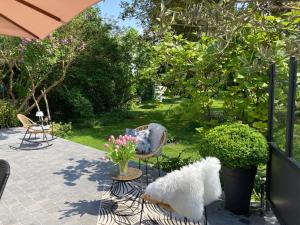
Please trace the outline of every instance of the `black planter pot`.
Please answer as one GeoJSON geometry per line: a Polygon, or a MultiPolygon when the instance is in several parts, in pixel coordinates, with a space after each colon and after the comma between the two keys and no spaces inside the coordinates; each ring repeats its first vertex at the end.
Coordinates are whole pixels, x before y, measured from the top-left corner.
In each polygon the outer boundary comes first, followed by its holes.
{"type": "Polygon", "coordinates": [[[257,171],[257,167],[249,169],[237,168],[232,169],[224,167],[222,169],[222,175],[224,184],[225,198],[225,208],[236,214],[247,214],[249,211],[251,196],[254,184],[255,176],[257,171]]]}

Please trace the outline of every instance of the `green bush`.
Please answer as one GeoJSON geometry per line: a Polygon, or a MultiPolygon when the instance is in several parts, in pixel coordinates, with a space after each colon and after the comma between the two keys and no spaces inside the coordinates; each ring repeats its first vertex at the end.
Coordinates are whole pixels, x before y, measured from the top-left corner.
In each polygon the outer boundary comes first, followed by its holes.
{"type": "Polygon", "coordinates": [[[54,122],[52,123],[54,135],[62,138],[69,136],[72,132],[72,126],[71,122],[69,123],[64,123],[60,122],[56,123],[54,122]]]}
{"type": "Polygon", "coordinates": [[[89,100],[78,90],[77,89],[73,89],[69,94],[69,102],[71,103],[72,107],[72,112],[73,114],[78,116],[81,118],[90,118],[94,117],[94,113],[93,106],[89,100]]]}
{"type": "Polygon", "coordinates": [[[19,124],[17,118],[17,113],[15,109],[9,102],[2,100],[0,100],[0,128],[7,127],[13,127],[18,125],[19,124]]]}
{"type": "Polygon", "coordinates": [[[230,168],[250,168],[259,164],[266,162],[268,153],[267,152],[268,147],[267,142],[264,136],[255,129],[243,124],[239,123],[234,123],[232,124],[227,124],[218,126],[210,130],[205,134],[203,138],[203,142],[201,146],[200,153],[203,157],[206,156],[213,156],[219,158],[223,166],[230,168]]]}
{"type": "Polygon", "coordinates": [[[161,170],[166,172],[170,172],[176,170],[177,170],[186,165],[188,165],[194,162],[194,161],[191,157],[187,157],[183,158],[182,155],[183,151],[179,153],[178,156],[173,157],[165,156],[167,155],[162,155],[162,159],[160,160],[159,165],[156,162],[155,166],[156,168],[160,167],[161,170]]]}

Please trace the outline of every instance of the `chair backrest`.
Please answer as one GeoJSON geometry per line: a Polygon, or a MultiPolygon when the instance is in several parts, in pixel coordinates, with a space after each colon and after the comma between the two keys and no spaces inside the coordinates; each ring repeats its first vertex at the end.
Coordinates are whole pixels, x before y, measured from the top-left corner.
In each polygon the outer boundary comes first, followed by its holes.
{"type": "Polygon", "coordinates": [[[0,200],[4,191],[4,189],[6,185],[8,178],[10,174],[10,167],[8,162],[4,160],[1,160],[0,158],[0,200]]]}
{"type": "Polygon", "coordinates": [[[22,114],[17,114],[17,117],[22,124],[24,128],[28,128],[30,126],[34,124],[34,122],[24,115],[22,114]]]}

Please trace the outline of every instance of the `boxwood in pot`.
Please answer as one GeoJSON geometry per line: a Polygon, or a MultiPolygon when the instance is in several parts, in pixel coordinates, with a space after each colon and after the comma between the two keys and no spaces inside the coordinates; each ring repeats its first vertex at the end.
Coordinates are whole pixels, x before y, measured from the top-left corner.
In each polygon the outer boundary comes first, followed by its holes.
{"type": "Polygon", "coordinates": [[[244,124],[238,123],[234,123],[232,124],[226,124],[218,126],[208,131],[204,136],[201,150],[201,154],[203,157],[208,156],[213,156],[218,158],[222,164],[222,175],[224,184],[225,198],[225,207],[236,214],[247,214],[249,210],[251,195],[253,188],[256,171],[259,164],[266,162],[268,154],[268,147],[267,142],[264,136],[256,130],[244,124]]]}

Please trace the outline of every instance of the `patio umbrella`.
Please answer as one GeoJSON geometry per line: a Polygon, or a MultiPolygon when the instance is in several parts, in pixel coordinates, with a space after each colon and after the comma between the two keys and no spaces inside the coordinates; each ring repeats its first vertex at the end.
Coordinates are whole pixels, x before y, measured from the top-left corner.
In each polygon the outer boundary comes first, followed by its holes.
{"type": "Polygon", "coordinates": [[[0,34],[35,39],[42,39],[44,38],[53,31],[69,21],[75,16],[87,8],[100,1],[101,0],[0,0],[0,34]]]}

